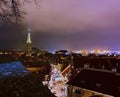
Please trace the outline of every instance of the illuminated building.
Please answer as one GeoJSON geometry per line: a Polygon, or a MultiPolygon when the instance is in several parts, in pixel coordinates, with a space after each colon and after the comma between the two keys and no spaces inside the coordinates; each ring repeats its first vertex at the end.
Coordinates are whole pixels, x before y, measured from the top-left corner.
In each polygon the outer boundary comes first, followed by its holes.
{"type": "Polygon", "coordinates": [[[29,53],[32,51],[32,46],[31,35],[30,36],[31,30],[29,26],[28,30],[28,34],[26,44],[26,52],[29,53]]]}

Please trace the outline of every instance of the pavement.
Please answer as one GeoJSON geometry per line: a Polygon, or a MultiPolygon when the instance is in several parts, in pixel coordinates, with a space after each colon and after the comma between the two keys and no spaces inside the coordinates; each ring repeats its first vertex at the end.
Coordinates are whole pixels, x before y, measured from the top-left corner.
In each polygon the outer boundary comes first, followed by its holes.
{"type": "Polygon", "coordinates": [[[51,90],[51,92],[52,92],[56,95],[54,96],[61,97],[67,97],[67,89],[65,85],[61,83],[58,83],[54,85],[53,86],[51,90]]]}
{"type": "Polygon", "coordinates": [[[60,97],[67,97],[67,88],[65,84],[64,80],[59,71],[60,70],[58,70],[54,67],[52,71],[51,72],[51,81],[50,79],[48,87],[51,91],[51,92],[55,94],[55,96],[60,97]]]}

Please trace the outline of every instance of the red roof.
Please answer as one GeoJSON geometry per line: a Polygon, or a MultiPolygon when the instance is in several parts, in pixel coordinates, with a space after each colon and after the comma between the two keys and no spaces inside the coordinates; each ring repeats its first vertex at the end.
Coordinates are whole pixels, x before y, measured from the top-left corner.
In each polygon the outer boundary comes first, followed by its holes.
{"type": "Polygon", "coordinates": [[[69,65],[62,71],[62,75],[65,77],[66,74],[70,72],[71,68],[71,66],[69,65]]]}

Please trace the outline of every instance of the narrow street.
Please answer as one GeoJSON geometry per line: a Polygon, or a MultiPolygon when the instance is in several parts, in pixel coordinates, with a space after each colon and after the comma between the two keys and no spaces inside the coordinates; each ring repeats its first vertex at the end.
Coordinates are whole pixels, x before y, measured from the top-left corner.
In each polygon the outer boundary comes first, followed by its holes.
{"type": "Polygon", "coordinates": [[[56,65],[52,65],[51,76],[49,83],[49,85],[48,86],[51,91],[51,92],[55,94],[55,96],[60,97],[67,97],[67,88],[64,81],[64,77],[62,76],[60,72],[55,66],[56,65]]]}

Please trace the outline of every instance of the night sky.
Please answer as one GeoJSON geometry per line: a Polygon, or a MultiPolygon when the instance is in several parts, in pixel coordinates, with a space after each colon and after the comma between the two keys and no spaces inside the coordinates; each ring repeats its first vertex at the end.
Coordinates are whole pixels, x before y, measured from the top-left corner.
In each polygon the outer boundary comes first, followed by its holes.
{"type": "MultiPolygon", "coordinates": [[[[31,25],[31,31],[32,29],[31,35],[33,46],[34,46],[40,49],[51,50],[57,50],[61,49],[76,50],[85,49],[89,50],[94,49],[101,49],[116,50],[120,50],[120,0],[41,0],[39,6],[35,6],[34,4],[26,5],[24,10],[28,13],[25,17],[24,22],[31,25]]],[[[1,30],[1,29],[5,28],[0,27],[0,34],[1,32],[0,39],[0,47],[3,48],[23,48],[25,44],[26,40],[27,32],[27,27],[23,27],[25,28],[21,30],[9,31],[5,31],[1,30]]]]}

